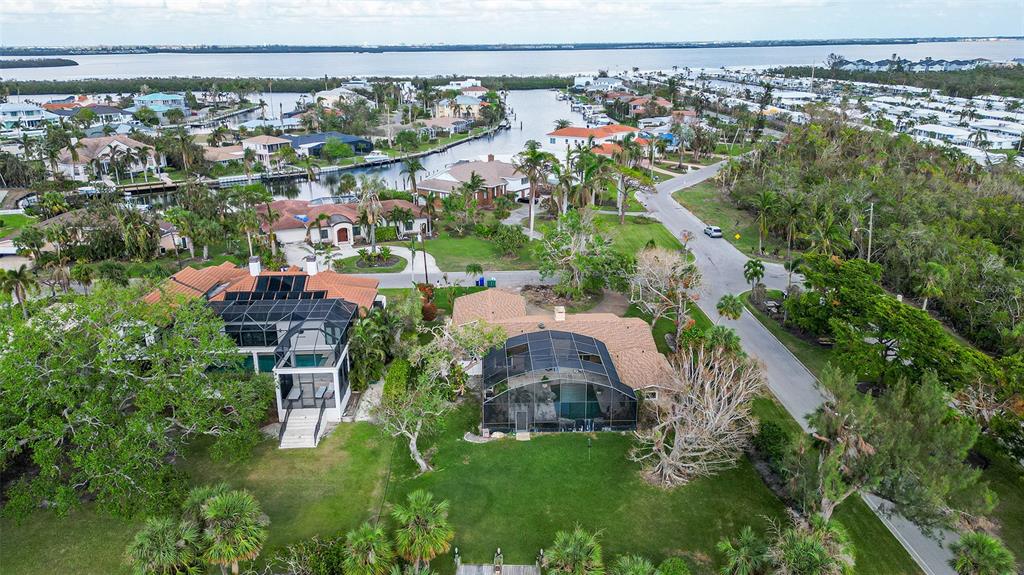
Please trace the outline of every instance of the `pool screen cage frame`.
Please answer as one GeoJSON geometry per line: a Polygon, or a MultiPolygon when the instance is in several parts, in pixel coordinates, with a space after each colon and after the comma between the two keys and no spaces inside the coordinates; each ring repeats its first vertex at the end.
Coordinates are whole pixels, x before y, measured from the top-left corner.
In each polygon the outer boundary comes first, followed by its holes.
{"type": "Polygon", "coordinates": [[[510,337],[502,347],[494,349],[484,357],[481,382],[482,427],[491,431],[620,431],[636,429],[638,403],[635,391],[621,381],[605,344],[592,337],[565,331],[546,330],[510,337]]]}

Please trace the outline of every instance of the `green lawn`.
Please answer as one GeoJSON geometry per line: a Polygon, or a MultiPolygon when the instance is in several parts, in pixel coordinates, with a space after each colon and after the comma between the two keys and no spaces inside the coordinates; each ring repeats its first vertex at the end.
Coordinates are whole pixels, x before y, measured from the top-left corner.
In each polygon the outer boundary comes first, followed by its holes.
{"type": "Polygon", "coordinates": [[[983,471],[982,477],[998,495],[998,505],[991,515],[999,524],[999,536],[1016,557],[1019,566],[1024,565],[1024,512],[1024,470],[989,439],[983,437],[978,441],[977,450],[990,459],[990,466],[983,471]]]}
{"type": "Polygon", "coordinates": [[[636,216],[627,216],[625,225],[620,225],[618,215],[606,214],[598,214],[596,218],[597,226],[604,236],[613,240],[615,248],[623,252],[634,254],[643,249],[652,239],[658,246],[670,249],[682,249],[682,243],[676,238],[658,221],[636,216]]]}
{"type": "MultiPolygon", "coordinates": [[[[719,560],[712,547],[721,537],[735,534],[743,525],[751,524],[762,530],[768,517],[779,518],[784,509],[746,460],[731,470],[671,491],[649,486],[639,477],[637,465],[626,460],[632,441],[628,433],[558,434],[538,436],[528,442],[504,440],[481,445],[461,441],[462,434],[478,422],[478,406],[470,403],[459,410],[439,438],[425,443],[439,448],[433,460],[437,470],[425,476],[413,477],[414,468],[404,448],[398,449],[388,501],[401,501],[409,491],[422,487],[452,502],[450,516],[456,531],[455,543],[466,562],[488,562],[500,545],[507,563],[533,563],[539,549],[549,547],[556,531],[579,525],[600,532],[608,563],[620,553],[640,553],[656,560],[678,554],[705,564],[719,560]]],[[[449,557],[439,558],[434,565],[444,570],[452,569],[449,557]]]]}
{"type": "Polygon", "coordinates": [[[472,263],[479,264],[487,271],[537,269],[537,264],[532,251],[534,244],[530,241],[521,249],[518,257],[508,258],[502,255],[490,241],[473,236],[457,237],[443,235],[426,241],[427,252],[433,256],[442,271],[464,273],[466,266],[472,263]]]}
{"type": "MultiPolygon", "coordinates": [[[[723,233],[723,239],[730,242],[745,254],[755,254],[758,244],[758,230],[754,217],[749,213],[734,206],[728,198],[709,180],[676,192],[672,195],[679,203],[691,211],[706,224],[719,226],[723,233]],[[739,234],[739,238],[734,237],[739,234]]],[[[769,237],[765,244],[765,251],[770,254],[776,250],[785,255],[785,243],[769,237]]]]}
{"type": "Polygon", "coordinates": [[[753,144],[741,143],[734,144],[719,142],[715,148],[715,153],[732,156],[740,155],[748,152],[753,149],[753,144]]]}
{"type": "Polygon", "coordinates": [[[0,215],[0,238],[6,237],[16,231],[36,221],[33,217],[22,214],[13,214],[9,215],[0,215]]]}
{"type": "Polygon", "coordinates": [[[358,267],[356,263],[360,260],[360,256],[353,256],[333,261],[334,271],[341,273],[353,274],[368,273],[395,273],[405,271],[408,262],[403,258],[399,258],[399,261],[390,266],[382,267],[358,267]]]}
{"type": "MultiPolygon", "coordinates": [[[[659,352],[666,355],[670,353],[670,349],[664,335],[674,332],[675,328],[672,318],[662,317],[654,326],[652,332],[659,352]]],[[[695,322],[692,328],[701,331],[705,330],[712,326],[713,323],[695,304],[690,307],[690,316],[695,322]]],[[[638,317],[650,323],[650,315],[644,313],[634,305],[631,305],[624,317],[638,317]]]]}
{"type": "MultiPolygon", "coordinates": [[[[380,506],[387,467],[392,454],[392,441],[382,436],[375,426],[363,423],[341,425],[315,449],[279,450],[274,440],[265,441],[256,450],[252,458],[240,463],[211,462],[202,446],[191,450],[180,464],[195,485],[223,481],[253,492],[270,519],[270,536],[263,557],[286,545],[317,534],[328,536],[347,531],[375,515],[380,506]]],[[[129,572],[121,562],[122,554],[139,523],[109,517],[87,505],[64,519],[47,512],[38,512],[21,524],[0,520],[3,545],[3,574],[8,575],[47,573],[67,573],[104,575],[129,572]]]]}

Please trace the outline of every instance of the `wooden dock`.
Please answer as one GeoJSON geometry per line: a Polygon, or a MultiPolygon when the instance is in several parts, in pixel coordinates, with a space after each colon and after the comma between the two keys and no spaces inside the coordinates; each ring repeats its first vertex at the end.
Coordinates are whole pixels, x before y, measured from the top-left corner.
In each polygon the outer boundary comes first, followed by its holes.
{"type": "Polygon", "coordinates": [[[494,564],[460,564],[455,575],[499,575],[536,575],[540,575],[540,568],[536,565],[501,565],[500,571],[496,571],[494,564]]]}

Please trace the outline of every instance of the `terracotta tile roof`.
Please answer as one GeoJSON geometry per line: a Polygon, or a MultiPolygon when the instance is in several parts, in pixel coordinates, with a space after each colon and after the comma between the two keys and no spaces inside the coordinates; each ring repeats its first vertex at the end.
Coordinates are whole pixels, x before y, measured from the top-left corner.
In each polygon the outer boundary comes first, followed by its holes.
{"type": "Polygon", "coordinates": [[[606,143],[599,145],[593,147],[591,151],[594,153],[599,155],[610,156],[614,155],[617,152],[621,151],[622,147],[613,142],[606,142],[606,143]]]}
{"type": "Polygon", "coordinates": [[[236,266],[230,262],[225,262],[220,265],[197,269],[189,266],[179,271],[163,282],[161,286],[148,294],[143,299],[148,303],[154,303],[160,300],[164,293],[179,294],[189,297],[204,297],[215,287],[222,284],[227,284],[249,274],[247,270],[236,266]]]}
{"type": "MultiPolygon", "coordinates": [[[[326,291],[327,299],[342,299],[354,303],[360,307],[369,309],[372,305],[378,290],[379,281],[375,279],[353,276],[330,271],[322,271],[313,276],[308,276],[305,286],[305,291],[326,291]]],[[[225,289],[210,298],[211,302],[225,300],[225,294],[231,292],[247,292],[253,290],[257,278],[250,275],[244,270],[245,275],[231,284],[225,289]]],[[[260,277],[279,276],[291,276],[308,275],[303,271],[293,268],[284,272],[267,271],[261,272],[260,277]]]]}
{"type": "Polygon", "coordinates": [[[525,299],[520,295],[500,289],[488,289],[459,297],[454,301],[453,322],[458,325],[481,319],[492,323],[500,320],[518,318],[526,315],[525,299]]]}
{"type": "MultiPolygon", "coordinates": [[[[359,206],[355,203],[312,205],[307,201],[301,200],[277,200],[270,203],[271,209],[281,215],[271,228],[275,231],[294,229],[305,229],[307,222],[303,222],[298,216],[304,217],[310,222],[314,221],[319,214],[327,214],[331,216],[336,216],[350,223],[356,223],[359,219],[359,206]]],[[[422,207],[401,199],[381,200],[383,211],[386,215],[396,207],[401,207],[412,211],[415,217],[424,217],[422,207]]],[[[265,213],[267,208],[261,205],[256,208],[258,212],[265,213]]],[[[266,231],[265,224],[260,224],[266,231]]]]}
{"type": "Polygon", "coordinates": [[[215,162],[235,160],[241,160],[243,156],[243,149],[241,145],[235,145],[231,146],[213,147],[207,146],[203,148],[203,153],[205,161],[215,162]]]}
{"type": "Polygon", "coordinates": [[[418,188],[446,192],[450,191],[456,186],[468,181],[474,172],[483,179],[487,188],[499,187],[508,183],[506,179],[524,178],[525,176],[518,172],[512,163],[491,159],[493,160],[460,162],[451,166],[445,174],[445,178],[434,178],[426,179],[418,183],[418,188]]]}
{"type": "Polygon", "coordinates": [[[632,132],[639,132],[639,128],[618,124],[613,124],[594,128],[574,127],[568,127],[556,130],[547,134],[548,136],[563,137],[587,138],[592,136],[599,139],[632,132]]]}
{"type": "MultiPolygon", "coordinates": [[[[234,266],[230,261],[216,266],[201,268],[187,267],[174,274],[157,289],[146,295],[143,300],[149,303],[155,303],[166,293],[183,295],[187,297],[205,297],[214,291],[209,301],[223,301],[227,292],[247,292],[253,290],[257,278],[249,274],[248,269],[234,266]]],[[[308,276],[305,287],[306,291],[325,291],[328,299],[343,299],[365,308],[371,307],[377,294],[379,282],[374,279],[347,275],[329,271],[322,271],[313,276],[308,276]]],[[[285,271],[263,271],[259,277],[308,275],[303,271],[293,267],[285,271]]]]}
{"type": "Polygon", "coordinates": [[[649,325],[640,318],[624,318],[608,313],[568,314],[563,321],[556,321],[553,315],[525,315],[525,299],[520,295],[497,289],[490,289],[457,298],[454,303],[453,320],[456,325],[481,320],[502,327],[508,337],[545,330],[565,331],[592,337],[602,342],[607,347],[621,381],[636,390],[656,384],[665,384],[671,380],[672,372],[667,360],[658,350],[649,325]]]}

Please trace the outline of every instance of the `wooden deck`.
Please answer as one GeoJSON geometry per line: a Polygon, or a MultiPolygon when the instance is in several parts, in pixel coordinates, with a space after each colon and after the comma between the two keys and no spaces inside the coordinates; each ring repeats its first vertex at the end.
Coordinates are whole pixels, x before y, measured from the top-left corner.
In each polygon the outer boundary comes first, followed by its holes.
{"type": "MultiPolygon", "coordinates": [[[[455,575],[495,575],[495,567],[491,564],[460,564],[455,575]]],[[[540,569],[535,565],[503,565],[501,568],[501,575],[540,575],[540,569]]]]}

